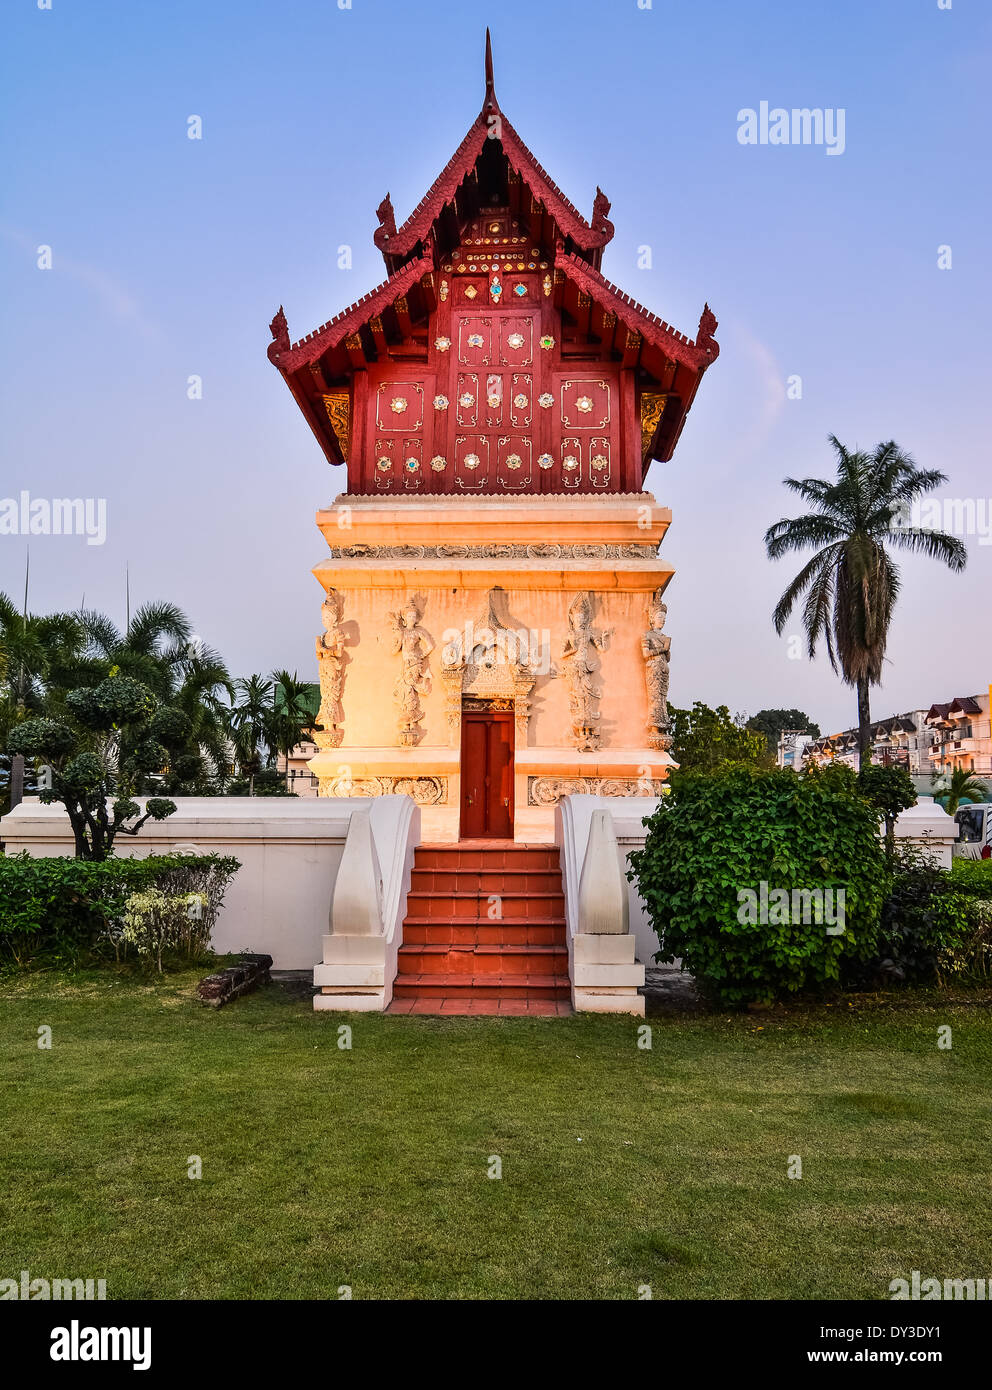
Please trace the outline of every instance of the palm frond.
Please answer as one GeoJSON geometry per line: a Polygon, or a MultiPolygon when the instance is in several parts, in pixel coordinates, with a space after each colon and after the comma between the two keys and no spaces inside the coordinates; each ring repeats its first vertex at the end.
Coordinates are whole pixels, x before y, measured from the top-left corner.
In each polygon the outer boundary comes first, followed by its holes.
{"type": "Polygon", "coordinates": [[[963,541],[947,533],[926,528],[907,528],[893,529],[890,539],[893,546],[943,561],[953,572],[960,572],[965,568],[968,556],[967,547],[963,541]]]}

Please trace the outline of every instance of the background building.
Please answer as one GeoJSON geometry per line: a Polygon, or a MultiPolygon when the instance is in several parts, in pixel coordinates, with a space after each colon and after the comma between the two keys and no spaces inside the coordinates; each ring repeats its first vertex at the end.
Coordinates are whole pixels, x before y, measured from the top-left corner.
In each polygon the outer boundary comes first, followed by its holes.
{"type": "MultiPolygon", "coordinates": [[[[990,689],[986,694],[963,697],[887,718],[872,724],[872,763],[902,766],[919,781],[918,790],[929,791],[931,775],[948,773],[959,767],[973,771],[979,776],[992,776],[992,733],[990,729],[990,689]]],[[[858,729],[853,728],[806,742],[801,753],[802,761],[819,763],[842,762],[856,769],[858,765],[858,729]]]]}
{"type": "Polygon", "coordinates": [[[946,773],[962,767],[979,775],[992,775],[992,732],[990,728],[990,699],[992,692],[991,688],[983,695],[957,697],[948,704],[934,704],[926,714],[926,724],[931,733],[931,744],[927,753],[930,765],[935,772],[946,773]]]}

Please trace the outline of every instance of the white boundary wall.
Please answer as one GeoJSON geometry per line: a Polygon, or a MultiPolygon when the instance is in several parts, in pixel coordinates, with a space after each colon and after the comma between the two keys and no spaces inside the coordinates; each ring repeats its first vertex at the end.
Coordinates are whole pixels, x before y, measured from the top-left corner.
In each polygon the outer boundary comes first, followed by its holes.
{"type": "MultiPolygon", "coordinates": [[[[354,810],[371,805],[368,798],[216,798],[176,798],[177,812],[162,822],[148,822],[136,837],[117,836],[114,854],[128,858],[175,852],[213,853],[237,858],[243,864],[229,885],[211,944],[221,954],[245,950],[272,954],[275,969],[310,969],[321,956],[335,883],[354,810]]],[[[372,799],[372,831],[382,871],[383,901],[388,936],[393,937],[405,913],[412,845],[419,839],[419,814],[410,797],[387,796],[372,799]]],[[[24,801],[0,822],[0,833],[9,856],[24,851],[36,857],[73,856],[74,846],[68,818],[60,806],[42,804],[34,798],[24,801]]]]}

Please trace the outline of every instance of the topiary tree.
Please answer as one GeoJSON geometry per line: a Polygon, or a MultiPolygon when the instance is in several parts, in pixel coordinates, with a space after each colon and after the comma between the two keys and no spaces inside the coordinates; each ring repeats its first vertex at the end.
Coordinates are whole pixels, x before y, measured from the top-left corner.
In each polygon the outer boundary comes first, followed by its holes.
{"type": "Polygon", "coordinates": [[[174,801],[150,797],[143,813],[133,797],[145,790],[151,777],[169,764],[170,750],[187,736],[181,713],[158,705],[153,693],[140,682],[129,677],[111,676],[92,689],[76,689],[66,694],[67,720],[36,718],[19,723],[8,737],[8,750],[44,764],[39,794],[41,802],[63,804],[73,830],[76,858],[99,861],[109,857],[117,834],[136,835],[149,819],[162,820],[177,810],[174,801]]]}
{"type": "Polygon", "coordinates": [[[790,770],[759,770],[738,766],[707,775],[678,775],[671,795],[645,823],[649,829],[644,848],[631,854],[629,878],[635,880],[659,939],[658,961],[680,960],[706,994],[719,1004],[735,1006],[762,1002],[838,980],[843,960],[872,955],[886,883],[886,861],[878,835],[879,815],[857,791],[852,776],[820,774],[800,777],[790,770]]]}

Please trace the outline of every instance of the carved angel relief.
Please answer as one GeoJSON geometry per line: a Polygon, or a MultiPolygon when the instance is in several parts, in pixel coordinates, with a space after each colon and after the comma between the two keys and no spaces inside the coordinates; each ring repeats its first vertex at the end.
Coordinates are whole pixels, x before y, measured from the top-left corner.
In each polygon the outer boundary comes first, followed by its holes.
{"type": "Polygon", "coordinates": [[[430,693],[432,685],[429,667],[429,658],[436,644],[421,622],[426,601],[413,596],[402,609],[388,615],[392,627],[391,646],[393,654],[400,656],[401,670],[394,686],[394,699],[399,709],[398,737],[400,746],[415,746],[423,737],[424,731],[420,726],[425,714],[420,697],[430,693]]]}
{"type": "Polygon", "coordinates": [[[642,638],[642,651],[645,662],[645,674],[648,703],[648,747],[666,752],[671,746],[667,700],[670,674],[669,670],[671,638],[663,630],[667,615],[667,607],[661,597],[661,589],[653,594],[648,613],[648,630],[642,638]]]}
{"type": "Polygon", "coordinates": [[[315,733],[315,741],[320,749],[338,748],[344,738],[342,697],[344,681],[344,668],[348,658],[345,651],[346,641],[342,628],[344,596],[331,587],[322,606],[321,615],[325,630],[316,640],[316,647],[321,695],[321,701],[316,723],[320,726],[315,733]]]}
{"type": "Polygon", "coordinates": [[[607,650],[613,629],[595,630],[592,626],[592,593],[579,593],[570,606],[568,613],[569,629],[562,646],[562,673],[568,683],[573,737],[577,750],[588,751],[599,749],[601,742],[599,703],[602,691],[597,679],[601,665],[598,654],[607,650]]]}

